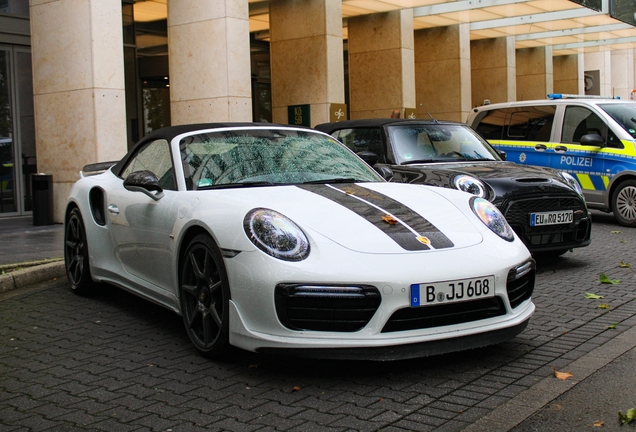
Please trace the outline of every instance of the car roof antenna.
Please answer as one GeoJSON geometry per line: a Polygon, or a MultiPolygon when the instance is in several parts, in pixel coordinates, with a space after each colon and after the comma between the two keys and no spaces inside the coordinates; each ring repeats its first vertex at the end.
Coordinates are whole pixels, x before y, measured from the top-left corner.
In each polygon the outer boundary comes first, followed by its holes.
{"type": "Polygon", "coordinates": [[[424,110],[428,115],[435,123],[439,123],[439,121],[431,115],[429,111],[424,107],[422,103],[419,104],[422,109],[424,109],[424,110]]]}

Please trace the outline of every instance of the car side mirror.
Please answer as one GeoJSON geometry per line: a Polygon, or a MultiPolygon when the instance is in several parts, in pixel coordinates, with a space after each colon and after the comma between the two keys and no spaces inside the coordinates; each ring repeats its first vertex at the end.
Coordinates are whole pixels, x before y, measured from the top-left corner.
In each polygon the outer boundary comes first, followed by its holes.
{"type": "Polygon", "coordinates": [[[587,134],[582,136],[580,140],[580,144],[583,145],[602,147],[604,147],[605,143],[603,139],[599,134],[595,133],[590,133],[592,134],[587,134]]]}
{"type": "Polygon", "coordinates": [[[507,153],[505,151],[501,150],[496,150],[496,152],[500,158],[504,161],[505,161],[507,157],[507,153]]]}
{"type": "Polygon", "coordinates": [[[373,166],[377,163],[379,158],[378,155],[372,152],[368,151],[361,151],[356,154],[368,164],[368,165],[373,166]]]}
{"type": "Polygon", "coordinates": [[[126,177],[123,184],[125,189],[132,191],[142,192],[154,200],[158,200],[164,196],[163,188],[161,186],[155,174],[147,170],[135,171],[126,177]]]}
{"type": "Polygon", "coordinates": [[[394,173],[388,166],[384,165],[378,165],[373,168],[387,181],[391,181],[394,176],[394,173]]]}

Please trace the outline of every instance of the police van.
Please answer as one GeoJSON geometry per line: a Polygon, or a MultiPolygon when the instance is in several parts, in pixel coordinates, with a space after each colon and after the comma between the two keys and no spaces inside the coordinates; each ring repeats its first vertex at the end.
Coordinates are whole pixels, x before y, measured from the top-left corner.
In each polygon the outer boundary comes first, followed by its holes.
{"type": "Polygon", "coordinates": [[[467,124],[477,131],[497,149],[505,152],[507,160],[526,165],[535,165],[555,168],[572,174],[579,182],[584,192],[588,207],[613,213],[618,222],[625,226],[636,227],[636,101],[626,101],[617,99],[553,94],[545,100],[500,103],[481,106],[473,109],[467,119],[467,124]]]}

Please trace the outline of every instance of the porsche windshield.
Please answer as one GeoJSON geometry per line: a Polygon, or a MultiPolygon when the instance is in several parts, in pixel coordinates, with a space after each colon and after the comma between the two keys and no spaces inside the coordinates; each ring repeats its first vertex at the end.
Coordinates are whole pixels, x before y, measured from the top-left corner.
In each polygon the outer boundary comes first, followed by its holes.
{"type": "Polygon", "coordinates": [[[372,182],[383,181],[374,171],[347,149],[330,137],[310,131],[260,128],[258,129],[237,129],[191,135],[181,139],[180,149],[187,188],[191,190],[216,188],[324,182],[372,182]]]}
{"type": "Polygon", "coordinates": [[[500,160],[497,154],[488,144],[469,128],[461,125],[445,124],[411,124],[389,126],[388,131],[394,154],[399,165],[436,162],[448,162],[486,160],[500,160]]]}

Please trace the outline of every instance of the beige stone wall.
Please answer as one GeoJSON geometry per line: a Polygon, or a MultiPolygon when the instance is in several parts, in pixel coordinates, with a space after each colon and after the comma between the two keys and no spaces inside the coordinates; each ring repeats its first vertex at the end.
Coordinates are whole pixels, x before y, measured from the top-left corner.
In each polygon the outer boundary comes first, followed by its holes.
{"type": "Polygon", "coordinates": [[[584,88],[583,65],[583,54],[572,54],[574,55],[559,56],[553,57],[553,70],[554,74],[553,89],[554,93],[575,94],[585,94],[584,88]]]}
{"type": "Polygon", "coordinates": [[[529,100],[545,99],[549,93],[553,93],[553,67],[552,46],[528,48],[516,50],[516,75],[517,101],[529,100]]]}
{"type": "Polygon", "coordinates": [[[270,3],[270,54],[273,122],[288,124],[288,106],[309,104],[311,108],[311,126],[329,121],[329,107],[331,103],[344,103],[344,74],[342,28],[342,10],[340,0],[277,0],[270,3]]]}
{"type": "Polygon", "coordinates": [[[631,92],[634,88],[634,49],[624,49],[622,50],[615,50],[611,51],[611,72],[612,96],[619,97],[624,100],[628,100],[630,96],[631,92]]]}
{"type": "Polygon", "coordinates": [[[389,117],[395,109],[403,113],[405,108],[415,108],[414,45],[412,8],[397,11],[360,16],[348,20],[348,35],[350,114],[351,119],[389,117]]]}
{"type": "Polygon", "coordinates": [[[612,75],[611,66],[611,51],[598,51],[600,52],[586,53],[584,57],[584,71],[600,70],[600,96],[612,96],[612,90],[611,79],[612,75]]]}
{"type": "Polygon", "coordinates": [[[206,122],[251,121],[252,117],[248,7],[246,0],[216,0],[212,1],[188,0],[168,0],[168,21],[171,115],[172,125],[206,122]]]}
{"type": "Polygon", "coordinates": [[[514,36],[471,41],[471,70],[472,106],[481,106],[487,98],[491,103],[516,101],[516,65],[514,36]]]}
{"type": "Polygon", "coordinates": [[[428,113],[438,119],[458,121],[465,121],[471,108],[471,68],[469,24],[419,30],[415,32],[415,55],[416,97],[417,118],[429,119],[428,113]]]}
{"type": "Polygon", "coordinates": [[[32,0],[30,5],[35,121],[38,171],[53,175],[54,215],[56,222],[63,222],[65,202],[72,185],[79,177],[79,172],[85,164],[120,159],[127,151],[121,6],[120,0],[32,0]]]}

